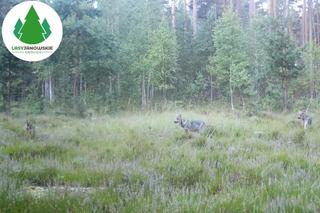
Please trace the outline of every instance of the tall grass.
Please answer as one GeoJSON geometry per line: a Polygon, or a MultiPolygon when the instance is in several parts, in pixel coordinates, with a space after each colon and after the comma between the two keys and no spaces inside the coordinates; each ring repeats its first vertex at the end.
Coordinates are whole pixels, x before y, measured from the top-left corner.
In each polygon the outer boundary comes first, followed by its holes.
{"type": "Polygon", "coordinates": [[[316,116],[314,126],[306,131],[302,130],[302,124],[297,122],[294,114],[284,115],[267,113],[252,117],[227,112],[207,111],[177,111],[115,115],[111,116],[104,115],[86,119],[71,118],[62,116],[56,117],[40,115],[32,118],[36,125],[36,136],[30,139],[24,131],[24,118],[17,118],[12,120],[0,119],[0,212],[219,212],[318,212],[320,200],[320,134],[317,130],[320,126],[316,116]],[[204,120],[209,128],[200,135],[186,133],[172,122],[178,112],[185,117],[204,120]]]}

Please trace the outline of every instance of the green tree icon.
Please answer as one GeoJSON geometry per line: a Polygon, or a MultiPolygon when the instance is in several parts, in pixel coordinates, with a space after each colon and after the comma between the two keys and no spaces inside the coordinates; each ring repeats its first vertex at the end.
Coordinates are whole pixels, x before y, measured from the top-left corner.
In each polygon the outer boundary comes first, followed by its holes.
{"type": "Polygon", "coordinates": [[[21,35],[20,31],[23,25],[22,21],[19,19],[21,18],[19,18],[15,26],[14,34],[19,40],[21,36],[21,35]]]}
{"type": "Polygon", "coordinates": [[[48,22],[47,23],[47,19],[44,19],[43,23],[42,24],[43,29],[47,32],[44,34],[43,35],[46,40],[51,34],[50,26],[48,22]]]}
{"type": "Polygon", "coordinates": [[[25,19],[25,22],[20,31],[21,35],[20,40],[25,43],[30,44],[37,44],[43,42],[45,39],[44,34],[46,34],[46,33],[39,21],[39,17],[36,11],[32,5],[25,19]]]}

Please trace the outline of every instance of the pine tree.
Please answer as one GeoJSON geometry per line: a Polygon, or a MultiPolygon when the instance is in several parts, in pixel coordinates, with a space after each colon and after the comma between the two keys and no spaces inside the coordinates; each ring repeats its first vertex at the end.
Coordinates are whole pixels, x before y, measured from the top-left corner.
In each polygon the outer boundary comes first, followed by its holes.
{"type": "Polygon", "coordinates": [[[270,75],[278,79],[281,86],[283,101],[283,110],[287,112],[289,105],[289,92],[290,83],[293,79],[297,77],[301,68],[299,64],[300,59],[300,52],[296,45],[290,38],[283,24],[279,20],[275,19],[270,19],[266,24],[270,33],[266,36],[268,41],[264,44],[264,48],[267,54],[269,66],[270,66],[272,71],[270,75]]]}
{"type": "Polygon", "coordinates": [[[47,32],[42,35],[45,37],[46,40],[51,34],[51,32],[49,22],[48,24],[47,19],[44,19],[43,23],[42,24],[43,29],[47,32]]]}
{"type": "Polygon", "coordinates": [[[25,22],[20,31],[22,35],[20,40],[25,43],[30,44],[37,44],[45,40],[44,36],[42,35],[46,33],[42,27],[39,21],[39,17],[36,11],[32,5],[25,19],[25,22]]]}
{"type": "Polygon", "coordinates": [[[19,19],[21,18],[19,18],[15,26],[15,28],[14,33],[17,38],[20,39],[21,35],[20,31],[23,25],[22,21],[19,19]]]}

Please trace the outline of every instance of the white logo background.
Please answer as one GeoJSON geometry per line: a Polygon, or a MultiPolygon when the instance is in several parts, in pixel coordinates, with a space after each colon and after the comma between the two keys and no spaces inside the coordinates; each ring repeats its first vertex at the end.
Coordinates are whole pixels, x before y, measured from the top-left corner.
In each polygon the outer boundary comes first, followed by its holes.
{"type": "Polygon", "coordinates": [[[45,59],[51,56],[58,48],[62,40],[63,32],[63,27],[60,18],[56,12],[51,7],[44,3],[36,1],[27,1],[19,4],[12,8],[6,16],[3,23],[2,28],[2,35],[4,43],[7,48],[13,55],[22,60],[31,62],[40,61],[45,59]],[[32,5],[34,7],[40,19],[39,22],[42,23],[45,18],[46,18],[50,26],[51,34],[46,40],[39,44],[34,45],[26,44],[17,39],[14,34],[15,26],[19,18],[20,18],[23,23],[25,23],[25,18],[32,5]],[[52,46],[54,50],[12,50],[12,47],[16,46],[42,47],[45,46],[52,46]]]}

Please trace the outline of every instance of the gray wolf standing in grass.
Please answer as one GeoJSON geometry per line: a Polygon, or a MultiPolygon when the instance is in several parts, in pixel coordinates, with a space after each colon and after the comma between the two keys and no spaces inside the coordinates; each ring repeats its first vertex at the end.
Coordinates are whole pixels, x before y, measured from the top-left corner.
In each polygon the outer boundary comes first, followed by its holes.
{"type": "Polygon", "coordinates": [[[33,138],[35,137],[35,127],[33,123],[31,121],[27,120],[26,122],[26,126],[25,129],[26,127],[27,136],[33,138]]]}
{"type": "Polygon", "coordinates": [[[186,120],[182,118],[181,114],[179,114],[174,122],[175,123],[182,127],[186,132],[194,132],[201,133],[199,132],[205,128],[205,122],[200,120],[186,120]]]}
{"type": "Polygon", "coordinates": [[[312,124],[312,118],[308,115],[307,115],[305,111],[300,111],[298,117],[298,119],[301,119],[303,121],[304,129],[308,129],[306,128],[312,124]]]}

